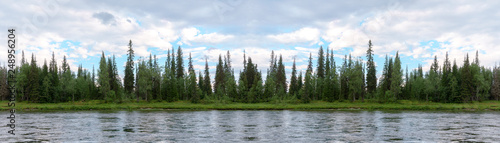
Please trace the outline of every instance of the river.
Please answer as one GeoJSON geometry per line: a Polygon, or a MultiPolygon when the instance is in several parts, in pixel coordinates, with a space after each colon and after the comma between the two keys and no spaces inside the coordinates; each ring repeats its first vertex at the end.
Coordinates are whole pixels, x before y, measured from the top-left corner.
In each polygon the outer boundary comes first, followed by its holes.
{"type": "Polygon", "coordinates": [[[6,126],[7,122],[8,110],[0,113],[4,123],[1,129],[0,137],[2,141],[40,141],[63,142],[81,141],[104,142],[124,141],[141,142],[155,142],[159,141],[174,142],[243,142],[247,141],[266,142],[324,142],[347,141],[357,142],[376,141],[427,141],[438,142],[461,141],[500,141],[500,112],[456,112],[434,111],[332,111],[292,111],[288,110],[270,111],[221,111],[217,110],[199,111],[181,111],[171,110],[149,111],[25,111],[16,113],[16,135],[11,135],[6,132],[11,128],[6,126]]]}

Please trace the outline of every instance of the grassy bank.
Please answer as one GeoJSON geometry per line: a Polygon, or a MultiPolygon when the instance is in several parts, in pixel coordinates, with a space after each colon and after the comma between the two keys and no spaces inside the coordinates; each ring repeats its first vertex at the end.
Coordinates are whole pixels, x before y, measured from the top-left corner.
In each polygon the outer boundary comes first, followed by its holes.
{"type": "MultiPolygon", "coordinates": [[[[219,104],[215,103],[205,104],[194,104],[187,101],[181,101],[169,103],[167,102],[142,102],[112,103],[105,103],[102,101],[89,101],[85,102],[48,103],[38,103],[16,102],[16,110],[99,110],[133,110],[156,109],[173,109],[196,110],[209,110],[213,109],[220,110],[282,110],[286,109],[291,110],[303,110],[326,109],[351,109],[374,110],[455,110],[459,111],[462,110],[466,111],[475,110],[491,110],[500,111],[500,101],[490,101],[469,103],[451,104],[426,102],[410,101],[400,101],[397,103],[386,103],[362,102],[332,102],[314,101],[307,104],[288,104],[282,103],[278,104],[270,103],[237,103],[219,104]]],[[[7,101],[0,101],[0,110],[7,110],[11,108],[7,106],[7,101]]]]}

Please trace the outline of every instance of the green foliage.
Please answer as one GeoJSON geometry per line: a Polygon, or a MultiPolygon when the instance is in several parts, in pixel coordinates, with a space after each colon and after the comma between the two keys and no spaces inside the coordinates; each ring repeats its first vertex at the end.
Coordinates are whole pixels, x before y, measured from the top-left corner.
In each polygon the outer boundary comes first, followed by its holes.
{"type": "Polygon", "coordinates": [[[309,103],[311,100],[312,95],[313,97],[314,91],[314,79],[313,79],[311,71],[307,71],[306,74],[304,84],[303,90],[301,95],[301,99],[303,103],[309,103]]]}
{"type": "Polygon", "coordinates": [[[279,94],[283,95],[287,93],[287,88],[286,75],[284,66],[282,58],[282,57],[280,54],[277,68],[278,66],[276,73],[276,82],[278,83],[276,88],[278,89],[279,94]],[[283,90],[280,90],[281,89],[283,90]]]}
{"type": "Polygon", "coordinates": [[[177,50],[176,67],[177,68],[176,71],[176,77],[179,78],[183,78],[184,76],[184,70],[183,59],[183,55],[181,47],[179,46],[177,50]]]}
{"type": "Polygon", "coordinates": [[[124,88],[126,92],[127,93],[129,94],[133,92],[135,82],[134,81],[134,52],[132,48],[132,42],[130,39],[129,44],[129,49],[127,55],[127,60],[124,73],[125,73],[124,82],[124,88]]]}
{"type": "Polygon", "coordinates": [[[224,93],[223,91],[219,91],[217,90],[221,90],[225,89],[224,83],[225,81],[225,76],[223,67],[223,63],[221,55],[219,55],[219,61],[216,67],[215,83],[214,84],[216,94],[220,95],[224,93]]]}
{"type": "Polygon", "coordinates": [[[461,98],[463,102],[470,102],[472,97],[473,88],[472,84],[473,76],[471,72],[469,60],[468,55],[468,53],[465,59],[463,67],[461,69],[461,98]]]}
{"type": "MultiPolygon", "coordinates": [[[[351,65],[348,70],[349,73],[348,74],[349,82],[348,80],[349,94],[348,93],[349,98],[347,98],[353,102],[358,99],[362,99],[362,95],[364,94],[364,82],[362,78],[364,73],[363,74],[362,66],[360,60],[362,59],[357,59],[359,60],[356,60],[355,64],[349,64],[351,65]]],[[[351,63],[351,59],[349,59],[349,63],[351,63]]]]}
{"type": "Polygon", "coordinates": [[[290,80],[290,87],[289,94],[295,96],[300,88],[298,82],[297,72],[295,58],[294,59],[292,69],[290,80]]]}
{"type": "Polygon", "coordinates": [[[203,94],[206,95],[211,95],[212,93],[212,88],[209,69],[208,62],[208,61],[206,58],[205,64],[205,68],[203,81],[203,85],[202,90],[203,88],[203,94]]]}
{"type": "Polygon", "coordinates": [[[369,47],[367,51],[367,68],[366,79],[367,91],[370,95],[372,93],[376,90],[377,84],[376,70],[375,63],[373,57],[374,53],[373,55],[372,45],[373,46],[371,41],[370,39],[368,46],[369,47]]]}
{"type": "Polygon", "coordinates": [[[28,84],[27,87],[26,92],[27,90],[26,96],[27,96],[26,100],[29,101],[33,102],[37,102],[39,97],[39,84],[37,84],[39,81],[39,70],[36,64],[36,61],[34,55],[33,53],[32,57],[30,69],[27,78],[28,78],[28,82],[32,84],[28,84]],[[33,84],[34,83],[36,84],[33,84]]]}
{"type": "MultiPolygon", "coordinates": [[[[409,71],[407,66],[404,79],[399,52],[391,59],[387,54],[381,77],[378,85],[371,41],[368,42],[367,59],[366,63],[360,58],[345,55],[343,64],[337,69],[333,55],[333,51],[327,50],[324,54],[321,46],[319,50],[316,71],[313,70],[311,53],[304,79],[301,70],[297,76],[297,67],[294,62],[291,70],[290,83],[287,83],[285,66],[282,55],[278,58],[272,50],[267,76],[264,81],[261,72],[251,58],[244,53],[243,67],[239,79],[235,79],[229,51],[224,56],[220,55],[215,71],[214,87],[211,82],[208,61],[206,59],[204,76],[200,70],[198,78],[195,73],[191,54],[189,55],[188,70],[184,72],[182,52],[180,46],[176,53],[173,48],[168,52],[164,67],[160,66],[156,57],[150,54],[149,58],[140,58],[135,66],[131,40],[130,40],[127,61],[125,65],[125,76],[122,83],[117,71],[117,64],[114,57],[106,56],[103,50],[97,73],[97,78],[94,68],[91,73],[79,65],[75,73],[71,70],[65,55],[63,56],[61,68],[57,66],[54,52],[48,66],[46,61],[41,68],[37,66],[34,53],[31,62],[26,62],[23,54],[21,65],[16,68],[16,84],[18,101],[45,103],[50,102],[58,103],[71,101],[75,103],[88,100],[100,100],[105,102],[124,103],[131,102],[135,96],[136,102],[156,102],[160,101],[179,102],[227,104],[233,102],[243,102],[252,103],[267,102],[275,104],[302,103],[316,102],[320,100],[335,102],[347,100],[354,102],[376,101],[384,103],[405,100],[451,103],[484,101],[491,99],[497,100],[500,96],[500,68],[489,69],[479,65],[478,51],[474,60],[470,63],[467,55],[461,68],[454,62],[452,67],[447,55],[440,69],[436,55],[428,73],[424,73],[421,64],[418,68],[409,71]]],[[[7,97],[6,74],[6,67],[0,67],[0,88],[0,95],[4,101],[7,97]]]]}
{"type": "Polygon", "coordinates": [[[401,90],[401,86],[403,82],[402,76],[403,76],[401,67],[401,63],[398,52],[396,52],[396,56],[394,62],[394,64],[392,69],[391,86],[391,90],[392,94],[391,95],[395,96],[390,98],[402,99],[400,96],[401,90]]]}
{"type": "Polygon", "coordinates": [[[98,71],[98,76],[99,76],[98,80],[99,88],[99,93],[100,93],[102,98],[100,99],[106,99],[109,91],[110,90],[109,79],[108,67],[106,62],[106,58],[104,54],[104,52],[102,52],[102,54],[98,71]]]}
{"type": "Polygon", "coordinates": [[[500,67],[496,66],[493,69],[492,77],[491,90],[491,95],[492,99],[496,100],[498,101],[500,97],[500,67]]]}

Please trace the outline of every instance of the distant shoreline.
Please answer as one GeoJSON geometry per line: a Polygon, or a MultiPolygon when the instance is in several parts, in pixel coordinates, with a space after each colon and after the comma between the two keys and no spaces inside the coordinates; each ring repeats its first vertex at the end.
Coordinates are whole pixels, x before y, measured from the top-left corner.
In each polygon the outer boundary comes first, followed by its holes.
{"type": "MultiPolygon", "coordinates": [[[[104,103],[104,101],[96,100],[85,102],[45,103],[38,103],[16,102],[16,110],[26,111],[39,110],[111,110],[155,110],[170,109],[193,110],[314,110],[323,109],[346,110],[442,110],[465,111],[500,111],[500,101],[489,101],[469,103],[440,103],[411,101],[400,101],[396,103],[357,102],[333,102],[315,101],[305,104],[300,103],[296,104],[288,103],[191,103],[187,101],[169,102],[137,102],[115,103],[104,103]]],[[[7,106],[7,101],[0,101],[1,105],[0,110],[8,110],[11,108],[7,106]]]]}

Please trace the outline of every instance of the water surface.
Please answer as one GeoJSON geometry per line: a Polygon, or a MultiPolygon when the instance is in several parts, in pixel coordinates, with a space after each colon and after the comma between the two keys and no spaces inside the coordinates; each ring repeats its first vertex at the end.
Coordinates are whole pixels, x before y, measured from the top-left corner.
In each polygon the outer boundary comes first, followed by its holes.
{"type": "Polygon", "coordinates": [[[216,110],[202,111],[180,111],[163,110],[159,111],[65,111],[35,112],[16,112],[16,135],[12,136],[6,132],[11,128],[6,127],[8,111],[2,111],[0,115],[4,120],[4,124],[1,128],[0,140],[5,141],[49,141],[53,142],[86,141],[104,142],[117,141],[140,141],[155,142],[159,141],[174,142],[242,142],[246,141],[267,142],[323,142],[346,141],[358,142],[363,141],[436,141],[446,142],[451,141],[500,141],[500,112],[433,112],[411,111],[291,111],[287,110],[279,111],[220,111],[216,110]]]}

